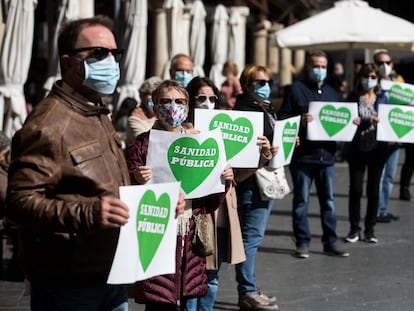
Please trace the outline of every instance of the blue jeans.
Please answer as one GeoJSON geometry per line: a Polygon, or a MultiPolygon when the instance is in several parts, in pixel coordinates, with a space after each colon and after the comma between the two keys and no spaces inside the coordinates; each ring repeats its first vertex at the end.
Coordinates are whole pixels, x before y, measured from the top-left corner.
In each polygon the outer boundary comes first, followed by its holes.
{"type": "Polygon", "coordinates": [[[128,311],[128,294],[126,285],[105,285],[107,286],[95,288],[60,288],[32,287],[31,292],[31,299],[30,303],[32,311],[71,311],[75,310],[80,311],[128,311]]]}
{"type": "Polygon", "coordinates": [[[336,215],[333,192],[333,183],[335,170],[334,165],[323,165],[303,163],[295,163],[290,166],[294,188],[293,191],[293,206],[292,215],[293,229],[296,240],[296,246],[304,245],[309,246],[311,237],[308,220],[308,210],[311,186],[314,179],[320,207],[321,220],[323,233],[322,238],[322,242],[324,246],[330,246],[334,245],[337,239],[336,230],[336,215]]]}
{"type": "Polygon", "coordinates": [[[213,310],[214,304],[216,297],[219,283],[218,278],[218,274],[225,255],[228,249],[228,228],[217,228],[217,242],[218,252],[217,256],[218,264],[218,270],[207,270],[208,282],[208,291],[206,296],[198,298],[198,311],[209,311],[213,310]]]}
{"type": "Polygon", "coordinates": [[[273,205],[273,201],[262,201],[258,190],[255,186],[255,188],[244,191],[238,194],[239,205],[238,210],[246,259],[245,261],[236,265],[236,280],[238,283],[238,293],[240,298],[251,292],[257,291],[254,268],[257,251],[263,239],[268,219],[273,205]]]}
{"type": "Polygon", "coordinates": [[[400,153],[400,149],[397,148],[389,155],[383,169],[380,182],[379,199],[378,214],[384,215],[387,214],[387,208],[390,196],[392,192],[394,179],[397,170],[400,153]]]}

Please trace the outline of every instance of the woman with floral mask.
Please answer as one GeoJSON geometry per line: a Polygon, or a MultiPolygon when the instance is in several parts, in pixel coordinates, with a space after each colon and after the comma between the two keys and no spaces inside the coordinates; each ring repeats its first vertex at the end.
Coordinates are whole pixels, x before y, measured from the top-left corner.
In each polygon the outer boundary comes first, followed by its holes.
{"type": "MultiPolygon", "coordinates": [[[[195,233],[194,215],[211,213],[222,204],[225,198],[225,192],[191,200],[186,200],[186,207],[184,213],[178,216],[177,240],[176,255],[176,273],[158,276],[137,283],[135,299],[137,303],[146,304],[146,310],[178,310],[197,311],[196,306],[192,303],[186,303],[192,298],[206,295],[207,289],[206,258],[202,257],[194,250],[191,242],[195,233]]],[[[157,118],[152,129],[174,132],[183,134],[187,132],[183,125],[186,120],[189,111],[187,91],[179,81],[165,80],[152,92],[152,99],[154,103],[154,112],[157,118]]],[[[127,163],[131,178],[132,184],[146,184],[152,177],[152,172],[150,167],[146,165],[149,139],[149,131],[137,136],[133,144],[129,145],[126,154],[127,163]]],[[[233,178],[233,173],[231,169],[226,168],[222,175],[226,183],[227,190],[233,178]]]]}
{"type": "MultiPolygon", "coordinates": [[[[199,311],[208,311],[213,310],[213,308],[219,284],[218,279],[218,272],[223,261],[233,264],[239,263],[245,260],[245,256],[244,251],[239,220],[237,210],[237,202],[234,182],[232,181],[226,195],[226,200],[211,215],[215,229],[215,250],[213,255],[207,257],[208,294],[205,296],[193,299],[189,302],[199,311]]],[[[194,123],[194,109],[219,109],[219,90],[209,78],[196,76],[187,86],[187,90],[189,95],[189,115],[188,120],[190,124],[194,123]]]]}
{"type": "Polygon", "coordinates": [[[367,199],[367,207],[365,217],[364,241],[371,243],[379,242],[374,233],[377,212],[379,201],[379,186],[381,174],[386,157],[387,147],[386,143],[377,142],[376,137],[377,125],[380,121],[378,114],[378,104],[389,104],[388,97],[379,89],[380,73],[378,68],[374,63],[369,63],[362,66],[357,75],[357,87],[355,91],[351,93],[348,99],[358,103],[359,118],[353,120],[358,126],[357,131],[348,149],[347,160],[349,164],[349,213],[350,231],[344,241],[352,243],[361,239],[361,229],[360,225],[361,211],[361,199],[363,191],[364,172],[367,170],[367,187],[366,191],[367,199]]]}

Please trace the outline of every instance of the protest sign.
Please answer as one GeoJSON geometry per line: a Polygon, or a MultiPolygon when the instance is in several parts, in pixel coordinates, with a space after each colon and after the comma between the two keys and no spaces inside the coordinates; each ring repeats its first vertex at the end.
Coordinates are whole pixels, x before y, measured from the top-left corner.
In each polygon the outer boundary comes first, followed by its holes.
{"type": "Polygon", "coordinates": [[[300,116],[296,116],[287,119],[281,120],[277,120],[274,125],[274,132],[273,141],[272,145],[279,147],[278,153],[270,160],[269,166],[274,168],[278,168],[290,164],[291,160],[294,150],[296,142],[296,138],[298,135],[300,124],[300,116]]]}
{"type": "Polygon", "coordinates": [[[117,247],[107,283],[110,284],[129,284],[137,281],[146,279],[157,275],[175,273],[175,260],[177,235],[176,232],[177,222],[175,216],[175,210],[177,205],[180,186],[178,182],[173,183],[145,185],[139,186],[128,186],[120,187],[120,198],[128,205],[130,216],[128,223],[121,227],[117,247]]]}
{"type": "Polygon", "coordinates": [[[405,83],[398,82],[394,82],[390,80],[386,80],[382,79],[381,82],[381,88],[386,91],[386,94],[392,104],[401,105],[414,105],[414,85],[405,83]]]}
{"type": "Polygon", "coordinates": [[[221,130],[225,148],[227,162],[234,168],[242,167],[243,168],[252,168],[257,167],[260,155],[257,143],[257,137],[263,135],[263,112],[217,110],[195,109],[194,123],[196,128],[203,132],[213,130],[218,128],[221,130]]]}
{"type": "Polygon", "coordinates": [[[160,183],[176,181],[181,182],[181,187],[187,199],[197,198],[216,193],[224,192],[225,186],[221,176],[226,165],[226,159],[223,141],[220,130],[217,129],[213,131],[202,132],[198,134],[183,134],[158,130],[151,130],[150,132],[147,159],[147,165],[152,169],[152,179],[148,182],[153,183],[160,183]]]}
{"type": "Polygon", "coordinates": [[[357,103],[341,102],[310,102],[308,111],[313,117],[313,121],[307,124],[307,139],[314,141],[352,141],[353,138],[357,129],[357,125],[352,122],[358,115],[357,103]]]}
{"type": "Polygon", "coordinates": [[[407,143],[414,143],[414,106],[396,105],[384,104],[380,104],[378,108],[378,116],[380,121],[377,125],[377,140],[380,141],[396,142],[407,143]]]}

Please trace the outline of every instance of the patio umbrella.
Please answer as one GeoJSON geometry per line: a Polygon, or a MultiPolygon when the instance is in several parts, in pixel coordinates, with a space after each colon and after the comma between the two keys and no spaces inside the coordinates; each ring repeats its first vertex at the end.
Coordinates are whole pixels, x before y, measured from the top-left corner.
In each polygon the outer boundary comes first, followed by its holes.
{"type": "Polygon", "coordinates": [[[414,24],[395,16],[369,6],[367,2],[358,0],[344,0],[335,2],[333,7],[329,9],[281,30],[276,32],[276,40],[278,47],[287,48],[338,50],[347,50],[347,80],[352,82],[353,78],[352,70],[353,66],[353,49],[360,48],[369,49],[384,48],[392,50],[413,50],[414,36],[414,24]]]}
{"type": "Polygon", "coordinates": [[[245,35],[245,25],[242,19],[240,12],[237,10],[232,10],[229,21],[230,26],[229,45],[228,59],[232,60],[238,67],[239,71],[243,70],[244,64],[244,53],[241,52],[244,51],[244,47],[240,38],[245,35]]]}
{"type": "Polygon", "coordinates": [[[169,58],[164,65],[163,74],[163,78],[168,79],[170,78],[169,70],[170,68],[170,61],[176,54],[181,53],[189,55],[189,29],[184,20],[184,4],[182,0],[165,0],[163,4],[163,8],[165,9],[167,17],[167,42],[168,52],[169,58]]]}
{"type": "Polygon", "coordinates": [[[226,8],[221,4],[216,7],[213,19],[212,44],[212,66],[210,70],[209,77],[216,85],[218,87],[220,87],[225,78],[223,77],[222,73],[222,69],[223,65],[227,59],[228,45],[228,23],[229,17],[226,8]]]}
{"type": "Polygon", "coordinates": [[[58,35],[62,26],[67,22],[71,20],[75,19],[79,17],[79,0],[61,0],[58,10],[58,18],[54,27],[53,42],[53,47],[50,52],[49,59],[48,77],[43,87],[48,93],[50,91],[55,81],[59,80],[61,78],[60,69],[59,59],[57,45],[57,41],[58,35]]]}
{"type": "Polygon", "coordinates": [[[193,71],[194,76],[204,76],[205,74],[203,68],[204,63],[205,59],[206,33],[206,26],[205,21],[206,15],[206,11],[203,4],[201,0],[196,0],[193,4],[190,15],[191,15],[191,20],[190,47],[190,56],[193,61],[194,66],[193,71]]]}
{"type": "Polygon", "coordinates": [[[9,5],[0,58],[0,126],[7,135],[12,136],[22,125],[27,115],[26,102],[24,94],[23,86],[27,79],[31,58],[33,38],[34,22],[34,10],[37,4],[37,0],[10,0],[9,5]]]}
{"type": "Polygon", "coordinates": [[[118,88],[116,97],[117,103],[115,106],[116,110],[120,106],[123,100],[128,97],[135,99],[140,102],[138,88],[145,78],[147,49],[147,28],[148,20],[147,16],[148,6],[147,0],[132,0],[130,5],[127,23],[125,33],[123,38],[122,47],[126,48],[121,64],[121,80],[118,88]]]}

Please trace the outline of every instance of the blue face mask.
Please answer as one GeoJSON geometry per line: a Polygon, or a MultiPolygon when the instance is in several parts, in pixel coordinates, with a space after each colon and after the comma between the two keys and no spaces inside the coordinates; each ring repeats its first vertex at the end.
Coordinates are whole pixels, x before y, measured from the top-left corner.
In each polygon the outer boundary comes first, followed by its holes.
{"type": "Polygon", "coordinates": [[[149,108],[149,109],[153,110],[154,104],[152,100],[152,99],[148,101],[147,104],[149,108]]]}
{"type": "Polygon", "coordinates": [[[175,74],[175,80],[176,80],[182,83],[182,84],[185,88],[193,78],[193,76],[192,74],[187,72],[188,71],[177,71],[175,74]]]}
{"type": "Polygon", "coordinates": [[[261,99],[265,100],[270,98],[271,90],[269,84],[269,83],[264,84],[266,85],[261,86],[260,84],[256,84],[254,90],[254,94],[261,99]]]}
{"type": "Polygon", "coordinates": [[[327,75],[327,69],[317,68],[312,68],[311,77],[315,82],[319,82],[324,81],[327,75]]]}
{"type": "Polygon", "coordinates": [[[376,79],[362,78],[361,80],[361,84],[364,89],[367,90],[375,88],[377,85],[377,81],[376,79]]]}
{"type": "Polygon", "coordinates": [[[88,58],[84,60],[85,77],[83,83],[84,85],[97,92],[103,94],[111,94],[115,91],[120,75],[119,63],[116,62],[113,55],[102,60],[93,62],[88,62],[88,58]]]}

